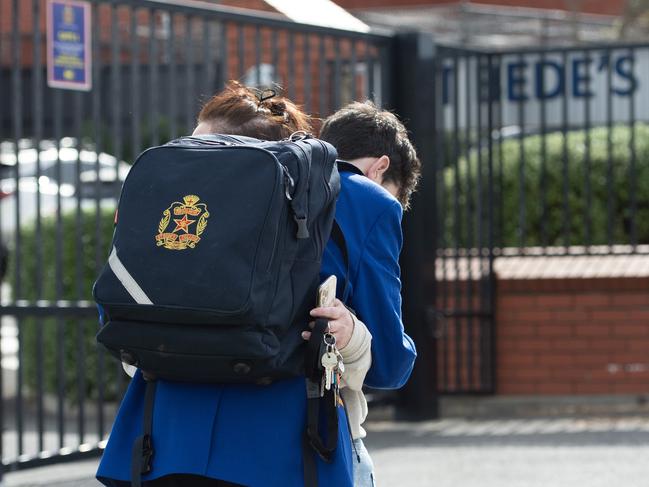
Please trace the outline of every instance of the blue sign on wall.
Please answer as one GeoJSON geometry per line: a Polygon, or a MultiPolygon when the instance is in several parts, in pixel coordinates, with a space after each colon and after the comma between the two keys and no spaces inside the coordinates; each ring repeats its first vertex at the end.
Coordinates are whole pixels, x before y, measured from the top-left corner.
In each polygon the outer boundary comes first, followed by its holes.
{"type": "Polygon", "coordinates": [[[91,68],[91,45],[90,6],[89,2],[70,0],[48,0],[47,7],[47,52],[48,86],[55,88],[59,88],[89,91],[92,85],[91,68]]]}

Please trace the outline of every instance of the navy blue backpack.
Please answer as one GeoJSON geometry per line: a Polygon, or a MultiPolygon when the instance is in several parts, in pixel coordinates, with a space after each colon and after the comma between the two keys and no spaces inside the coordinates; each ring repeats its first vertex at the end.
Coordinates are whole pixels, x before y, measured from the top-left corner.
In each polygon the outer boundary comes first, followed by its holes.
{"type": "Polygon", "coordinates": [[[148,377],[191,382],[265,382],[304,373],[303,332],[309,320],[308,312],[315,304],[322,253],[331,232],[340,184],[334,147],[306,134],[273,143],[244,137],[219,135],[184,137],[144,152],[138,157],[124,183],[118,207],[111,254],[94,287],[94,298],[105,311],[105,321],[96,340],[123,362],[139,367],[148,377]]]}

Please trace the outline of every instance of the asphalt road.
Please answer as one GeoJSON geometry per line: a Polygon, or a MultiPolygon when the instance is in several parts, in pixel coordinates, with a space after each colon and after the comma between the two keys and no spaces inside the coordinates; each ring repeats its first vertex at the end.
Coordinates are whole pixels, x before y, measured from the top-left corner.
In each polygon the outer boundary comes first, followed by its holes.
{"type": "MultiPolygon", "coordinates": [[[[621,418],[510,420],[470,421],[456,419],[418,423],[374,422],[368,425],[369,435],[366,442],[375,462],[378,485],[385,487],[646,487],[649,483],[649,417],[625,417],[621,418]]],[[[5,475],[4,487],[48,486],[55,487],[98,487],[98,483],[92,479],[97,461],[86,461],[5,475]]]]}

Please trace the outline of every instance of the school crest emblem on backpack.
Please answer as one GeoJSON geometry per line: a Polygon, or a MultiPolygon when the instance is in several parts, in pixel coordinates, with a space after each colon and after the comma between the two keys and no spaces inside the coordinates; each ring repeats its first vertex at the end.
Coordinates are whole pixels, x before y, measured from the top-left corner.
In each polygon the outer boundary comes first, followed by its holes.
{"type": "Polygon", "coordinates": [[[158,233],[155,238],[157,245],[172,250],[183,250],[187,248],[194,248],[201,239],[200,235],[204,232],[207,225],[207,220],[210,215],[208,211],[206,203],[199,203],[200,199],[197,195],[187,195],[183,197],[183,202],[175,201],[164,211],[158,227],[158,233]]]}

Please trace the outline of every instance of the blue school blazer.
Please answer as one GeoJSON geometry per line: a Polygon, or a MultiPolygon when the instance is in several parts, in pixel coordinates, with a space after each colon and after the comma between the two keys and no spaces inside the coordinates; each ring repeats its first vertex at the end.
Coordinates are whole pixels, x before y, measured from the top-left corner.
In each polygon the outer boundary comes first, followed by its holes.
{"type": "MultiPolygon", "coordinates": [[[[204,385],[159,381],[154,405],[153,440],[155,450],[152,472],[143,478],[148,480],[171,474],[195,474],[228,481],[251,487],[303,487],[302,438],[306,422],[306,395],[304,378],[298,377],[263,386],[249,384],[235,385],[204,385]]],[[[415,356],[414,344],[404,333],[401,321],[398,256],[401,248],[401,207],[389,193],[363,176],[342,172],[342,188],[335,215],[346,237],[351,266],[350,281],[350,303],[368,326],[374,338],[372,348],[380,357],[374,361],[366,382],[373,387],[393,388],[401,386],[410,374],[415,356]]],[[[138,371],[131,382],[120,407],[96,477],[107,486],[117,486],[130,479],[131,453],[134,440],[142,431],[145,382],[138,371]]],[[[344,411],[339,407],[339,442],[333,461],[327,464],[317,458],[319,484],[340,487],[353,487],[352,465],[354,458],[344,411]]],[[[344,284],[345,271],[340,251],[329,241],[323,258],[322,277],[336,273],[340,286],[344,284]]]]}

